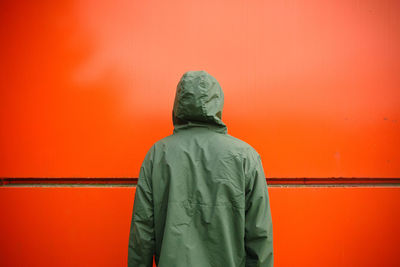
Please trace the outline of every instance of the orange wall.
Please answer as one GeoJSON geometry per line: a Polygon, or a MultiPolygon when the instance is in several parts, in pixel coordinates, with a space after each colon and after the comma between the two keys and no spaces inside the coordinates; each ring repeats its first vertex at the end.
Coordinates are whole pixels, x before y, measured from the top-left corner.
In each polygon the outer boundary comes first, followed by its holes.
{"type": "MultiPolygon", "coordinates": [[[[400,34],[400,2],[393,0],[264,1],[260,0],[148,1],[61,0],[57,1],[0,1],[0,177],[137,177],[145,153],[155,141],[172,133],[171,113],[176,84],[184,71],[205,69],[219,80],[225,92],[225,107],[223,117],[231,134],[248,142],[260,152],[267,177],[400,177],[400,34]]],[[[129,228],[135,188],[126,187],[88,188],[24,188],[0,187],[0,266],[125,266],[129,228]]],[[[398,207],[400,203],[400,188],[324,188],[275,188],[270,188],[271,204],[273,214],[276,266],[400,266],[397,250],[400,239],[398,207]]]]}
{"type": "MultiPolygon", "coordinates": [[[[129,231],[135,188],[130,187],[92,188],[22,188],[0,187],[1,218],[0,223],[0,266],[5,267],[24,266],[39,267],[56,266],[61,267],[68,266],[126,266],[129,231]]],[[[372,267],[381,266],[390,267],[399,266],[398,247],[400,236],[400,216],[398,210],[400,203],[400,188],[337,188],[333,187],[295,188],[269,187],[274,234],[275,266],[340,267],[355,266],[372,267]]]]}
{"type": "Polygon", "coordinates": [[[191,1],[115,1],[0,1],[0,51],[1,55],[0,102],[0,177],[138,177],[139,166],[147,150],[157,140],[172,133],[171,112],[175,87],[181,75],[188,70],[205,69],[219,80],[225,92],[226,102],[224,114],[229,133],[245,140],[261,152],[267,177],[400,177],[400,171],[400,77],[399,1],[336,1],[263,1],[259,0],[191,1]]]}

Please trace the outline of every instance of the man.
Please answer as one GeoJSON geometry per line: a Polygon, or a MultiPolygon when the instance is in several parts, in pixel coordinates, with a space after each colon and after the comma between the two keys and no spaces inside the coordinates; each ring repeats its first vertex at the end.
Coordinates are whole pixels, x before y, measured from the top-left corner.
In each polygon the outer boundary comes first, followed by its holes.
{"type": "Polygon", "coordinates": [[[129,242],[128,257],[128,267],[150,267],[153,263],[153,254],[158,267],[200,267],[273,266],[272,224],[266,180],[259,154],[248,144],[227,134],[227,126],[221,121],[224,96],[221,88],[216,79],[204,71],[190,71],[185,73],[178,84],[173,109],[173,119],[174,129],[173,134],[155,143],[148,152],[141,167],[134,203],[129,242]]]}

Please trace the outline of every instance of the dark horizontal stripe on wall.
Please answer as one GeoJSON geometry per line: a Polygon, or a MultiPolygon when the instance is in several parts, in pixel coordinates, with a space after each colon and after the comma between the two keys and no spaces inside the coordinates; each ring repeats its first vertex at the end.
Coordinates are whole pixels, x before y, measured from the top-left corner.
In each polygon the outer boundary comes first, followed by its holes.
{"type": "MultiPolygon", "coordinates": [[[[23,185],[27,186],[48,185],[48,186],[55,185],[106,185],[124,185],[128,186],[137,184],[138,178],[127,177],[125,178],[121,177],[109,178],[95,178],[97,177],[90,178],[72,177],[68,178],[62,177],[58,178],[54,177],[43,178],[27,177],[2,177],[0,180],[0,186],[13,185],[23,185]]],[[[333,177],[309,178],[266,178],[268,185],[284,186],[289,185],[400,185],[400,178],[379,178],[333,177]]]]}
{"type": "Polygon", "coordinates": [[[6,177],[8,178],[0,178],[0,185],[56,185],[63,184],[84,185],[101,184],[108,185],[133,185],[137,184],[138,178],[123,178],[119,177],[113,178],[84,177],[59,177],[61,178],[53,177],[44,178],[26,177],[18,177],[12,178],[6,177]]]}
{"type": "Polygon", "coordinates": [[[268,184],[271,185],[323,185],[328,184],[326,185],[333,184],[370,184],[374,185],[381,184],[400,184],[400,178],[379,178],[357,177],[323,177],[321,178],[266,178],[268,184]]]}

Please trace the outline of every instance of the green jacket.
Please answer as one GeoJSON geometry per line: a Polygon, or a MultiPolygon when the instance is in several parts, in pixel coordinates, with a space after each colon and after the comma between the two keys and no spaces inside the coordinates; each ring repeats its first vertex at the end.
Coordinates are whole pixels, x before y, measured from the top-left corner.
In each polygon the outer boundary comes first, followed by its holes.
{"type": "Polygon", "coordinates": [[[128,267],[152,267],[153,256],[158,267],[190,267],[273,266],[272,222],[266,181],[259,154],[248,144],[227,134],[227,128],[221,119],[223,104],[223,92],[216,79],[204,71],[192,71],[184,74],[177,87],[173,111],[174,130],[173,134],[155,143],[148,152],[141,167],[135,196],[128,248],[128,267]]]}

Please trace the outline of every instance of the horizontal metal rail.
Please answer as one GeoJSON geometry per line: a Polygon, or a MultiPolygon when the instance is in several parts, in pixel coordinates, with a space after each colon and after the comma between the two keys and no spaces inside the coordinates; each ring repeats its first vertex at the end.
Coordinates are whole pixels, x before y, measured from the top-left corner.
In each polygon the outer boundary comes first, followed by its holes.
{"type": "MultiPolygon", "coordinates": [[[[0,177],[0,186],[7,186],[18,185],[31,186],[45,185],[49,186],[54,185],[111,185],[109,186],[118,185],[136,185],[138,181],[138,178],[132,177],[0,177]]],[[[400,185],[400,178],[379,178],[357,177],[332,177],[310,178],[305,177],[301,178],[266,178],[267,184],[270,185],[282,186],[291,185],[400,185]]]]}

